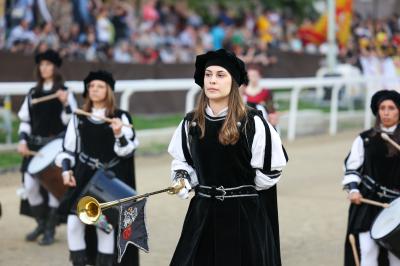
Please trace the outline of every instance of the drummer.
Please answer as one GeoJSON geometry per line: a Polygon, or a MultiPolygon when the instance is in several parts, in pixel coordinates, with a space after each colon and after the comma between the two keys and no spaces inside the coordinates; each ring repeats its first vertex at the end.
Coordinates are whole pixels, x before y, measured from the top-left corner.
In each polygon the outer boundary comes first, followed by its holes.
{"type": "Polygon", "coordinates": [[[32,151],[38,150],[65,130],[71,116],[73,108],[76,108],[76,102],[72,93],[68,92],[59,69],[62,63],[62,60],[57,52],[52,50],[48,50],[35,56],[37,82],[34,88],[30,89],[24,101],[18,114],[20,120],[18,152],[24,157],[22,164],[21,171],[23,175],[23,183],[24,187],[23,194],[28,199],[23,201],[21,209],[21,214],[32,215],[37,222],[37,226],[33,231],[26,235],[26,241],[36,241],[39,236],[43,234],[43,238],[39,240],[39,245],[51,245],[54,241],[55,227],[57,222],[56,211],[59,204],[58,200],[50,193],[41,193],[41,187],[38,180],[30,175],[27,171],[28,164],[32,158],[32,151]],[[52,94],[56,96],[54,99],[33,104],[31,100],[52,94]]]}
{"type": "MultiPolygon", "coordinates": [[[[95,243],[92,237],[87,243],[85,239],[85,225],[79,219],[75,211],[77,202],[83,189],[98,169],[112,171],[119,179],[135,189],[134,156],[134,152],[138,145],[138,141],[133,128],[124,126],[123,124],[133,124],[128,112],[116,108],[114,90],[115,81],[111,73],[100,70],[95,72],[90,72],[84,80],[84,104],[81,108],[92,115],[88,117],[83,115],[74,115],[68,126],[63,145],[64,151],[56,159],[56,164],[63,168],[63,175],[64,183],[70,187],[65,200],[61,204],[61,210],[69,213],[67,223],[67,235],[71,261],[74,266],[84,265],[93,263],[96,258],[96,265],[138,265],[138,249],[130,245],[120,264],[116,263],[116,230],[107,233],[98,226],[96,230],[97,240],[97,257],[90,256],[89,252],[95,243]],[[112,118],[111,125],[98,117],[105,117],[112,118]]],[[[114,229],[117,225],[117,221],[109,221],[114,229]]],[[[94,228],[90,226],[89,230],[94,228]]]]}
{"type": "MultiPolygon", "coordinates": [[[[345,160],[345,173],[343,181],[344,188],[349,192],[348,197],[351,203],[349,211],[348,226],[347,233],[355,235],[357,239],[357,247],[361,261],[361,265],[400,265],[400,259],[388,251],[384,250],[387,255],[380,256],[380,248],[376,242],[370,237],[370,229],[374,220],[381,208],[361,203],[360,199],[363,197],[377,201],[388,203],[400,196],[400,152],[380,137],[382,132],[389,134],[390,138],[399,143],[400,139],[399,115],[400,109],[400,94],[395,91],[383,90],[373,94],[370,106],[374,115],[376,116],[376,121],[374,127],[361,133],[354,141],[350,153],[345,160]]],[[[355,265],[351,247],[348,241],[346,241],[345,248],[345,265],[355,265]]]]}

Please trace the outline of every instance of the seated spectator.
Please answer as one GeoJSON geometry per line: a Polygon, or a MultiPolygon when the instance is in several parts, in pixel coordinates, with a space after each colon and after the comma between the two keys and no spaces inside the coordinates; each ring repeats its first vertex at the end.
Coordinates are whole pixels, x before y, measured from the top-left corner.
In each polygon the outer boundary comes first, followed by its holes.
{"type": "Polygon", "coordinates": [[[114,54],[114,61],[120,63],[128,63],[132,62],[132,58],[129,51],[129,45],[127,41],[121,41],[115,49],[114,54]]]}
{"type": "Polygon", "coordinates": [[[27,21],[23,19],[19,24],[19,25],[14,28],[13,28],[7,41],[7,48],[11,49],[13,45],[18,41],[18,44],[27,43],[32,42],[30,43],[34,43],[37,41],[36,38],[35,34],[29,29],[28,21],[27,21]]]}

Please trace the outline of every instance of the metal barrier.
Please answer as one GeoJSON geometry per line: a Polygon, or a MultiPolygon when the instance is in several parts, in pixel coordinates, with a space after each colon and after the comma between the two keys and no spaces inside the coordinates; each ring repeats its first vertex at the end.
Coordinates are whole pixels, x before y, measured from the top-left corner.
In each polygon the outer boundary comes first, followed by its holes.
{"type": "MultiPolygon", "coordinates": [[[[300,93],[306,89],[321,87],[332,87],[332,92],[330,106],[330,114],[329,133],[334,136],[337,132],[337,127],[339,100],[339,92],[342,87],[345,91],[354,86],[362,86],[366,89],[365,94],[365,102],[368,103],[373,93],[377,90],[381,89],[384,83],[389,81],[387,78],[377,77],[357,77],[353,78],[333,77],[319,77],[315,78],[293,78],[261,79],[261,86],[274,90],[290,89],[290,97],[289,118],[287,136],[288,140],[294,140],[296,136],[296,125],[300,93]]],[[[124,80],[116,82],[116,91],[121,93],[120,107],[125,110],[129,110],[130,97],[137,92],[172,91],[187,91],[186,96],[185,111],[188,112],[194,109],[196,96],[200,89],[193,81],[193,79],[151,79],[147,80],[134,80],[130,81],[124,80]]],[[[23,95],[27,93],[29,88],[34,86],[34,82],[4,82],[0,84],[0,95],[23,95]]],[[[65,84],[75,93],[82,93],[83,89],[81,81],[69,81],[65,84]]],[[[365,104],[365,112],[364,127],[369,129],[371,122],[371,114],[368,104],[365,104]]],[[[393,80],[398,83],[398,78],[393,80]]]]}

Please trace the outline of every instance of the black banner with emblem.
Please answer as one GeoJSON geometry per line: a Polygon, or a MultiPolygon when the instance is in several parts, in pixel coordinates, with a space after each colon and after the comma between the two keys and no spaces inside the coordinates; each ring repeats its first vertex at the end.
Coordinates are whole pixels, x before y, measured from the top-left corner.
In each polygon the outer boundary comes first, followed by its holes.
{"type": "Polygon", "coordinates": [[[147,198],[143,198],[145,199],[139,201],[133,202],[124,203],[120,205],[119,219],[118,238],[118,262],[121,262],[123,256],[126,250],[129,243],[134,245],[145,252],[149,252],[148,241],[148,237],[147,228],[145,220],[145,206],[147,202],[147,198]]]}

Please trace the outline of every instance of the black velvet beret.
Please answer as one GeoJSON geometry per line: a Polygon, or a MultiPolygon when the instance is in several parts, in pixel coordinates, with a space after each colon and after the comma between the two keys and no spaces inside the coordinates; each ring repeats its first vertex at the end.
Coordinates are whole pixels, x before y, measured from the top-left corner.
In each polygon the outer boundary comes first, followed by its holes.
{"type": "Polygon", "coordinates": [[[376,116],[378,112],[380,103],[381,103],[385,100],[392,100],[400,110],[400,94],[397,92],[393,90],[380,90],[374,94],[371,100],[371,104],[370,107],[374,115],[376,116]]]}
{"type": "Polygon", "coordinates": [[[35,57],[35,63],[38,64],[43,60],[47,60],[51,62],[58,67],[60,67],[62,64],[62,60],[58,53],[58,52],[55,51],[51,49],[49,49],[45,51],[46,52],[36,54],[35,57]]]}
{"type": "Polygon", "coordinates": [[[96,71],[91,71],[84,80],[84,90],[83,97],[86,97],[88,89],[88,85],[91,81],[96,80],[100,80],[106,82],[111,88],[114,92],[115,81],[111,73],[107,71],[103,70],[100,70],[96,71]]]}
{"type": "Polygon", "coordinates": [[[210,51],[204,54],[196,56],[194,79],[196,84],[203,88],[204,82],[204,77],[205,71],[208,66],[216,65],[224,68],[231,74],[232,78],[236,81],[239,86],[243,84],[248,85],[248,78],[244,62],[240,59],[233,53],[224,49],[220,49],[216,51],[210,51]]]}

